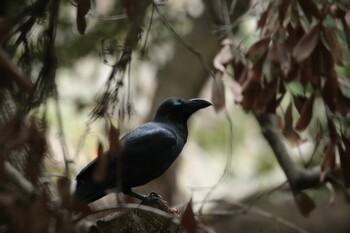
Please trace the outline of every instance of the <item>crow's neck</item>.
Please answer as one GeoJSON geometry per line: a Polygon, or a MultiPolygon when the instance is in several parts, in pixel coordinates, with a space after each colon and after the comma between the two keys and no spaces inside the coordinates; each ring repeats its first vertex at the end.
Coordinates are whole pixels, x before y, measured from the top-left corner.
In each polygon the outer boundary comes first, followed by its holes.
{"type": "Polygon", "coordinates": [[[184,137],[187,138],[188,134],[187,121],[177,121],[166,119],[161,119],[157,118],[159,119],[155,119],[155,123],[156,122],[163,124],[166,127],[178,134],[180,134],[184,137]]]}

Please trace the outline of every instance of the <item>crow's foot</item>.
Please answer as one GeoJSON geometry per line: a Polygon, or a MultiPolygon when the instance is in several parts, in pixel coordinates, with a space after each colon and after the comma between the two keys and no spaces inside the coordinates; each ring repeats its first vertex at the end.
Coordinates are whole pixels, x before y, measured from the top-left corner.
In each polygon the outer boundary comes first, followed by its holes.
{"type": "Polygon", "coordinates": [[[144,205],[151,206],[157,201],[163,200],[162,199],[162,197],[158,194],[154,192],[151,192],[149,195],[144,198],[140,204],[144,205]]]}

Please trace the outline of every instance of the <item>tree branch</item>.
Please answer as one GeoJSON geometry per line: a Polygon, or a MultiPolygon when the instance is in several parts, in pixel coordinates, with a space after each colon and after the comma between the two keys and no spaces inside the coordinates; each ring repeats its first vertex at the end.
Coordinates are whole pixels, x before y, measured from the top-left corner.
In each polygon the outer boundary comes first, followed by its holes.
{"type": "Polygon", "coordinates": [[[320,180],[320,176],[321,170],[319,166],[309,169],[303,168],[297,165],[291,158],[282,140],[283,136],[279,129],[275,120],[272,115],[270,115],[263,113],[255,113],[255,116],[262,130],[263,135],[269,144],[279,164],[284,172],[291,187],[293,191],[307,189],[315,186],[321,183],[320,180]]]}

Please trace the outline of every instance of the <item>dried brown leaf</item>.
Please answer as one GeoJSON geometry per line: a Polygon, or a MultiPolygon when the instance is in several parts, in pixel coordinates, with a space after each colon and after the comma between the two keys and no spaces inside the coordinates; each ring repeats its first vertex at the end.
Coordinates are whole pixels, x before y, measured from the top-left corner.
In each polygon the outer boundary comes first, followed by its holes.
{"type": "Polygon", "coordinates": [[[260,29],[258,28],[262,29],[265,25],[267,20],[267,17],[270,11],[271,7],[272,4],[270,2],[267,8],[261,15],[257,23],[257,28],[260,29]]]}
{"type": "Polygon", "coordinates": [[[329,10],[332,16],[339,19],[343,19],[345,17],[346,13],[346,11],[340,8],[335,4],[332,4],[329,8],[329,10]]]}
{"type": "Polygon", "coordinates": [[[291,145],[296,146],[303,142],[305,140],[302,140],[299,134],[294,130],[293,125],[292,106],[292,104],[289,104],[284,115],[284,122],[285,126],[282,130],[282,133],[291,145]]]}
{"type": "MultiPolygon", "coordinates": [[[[256,97],[255,105],[256,104],[261,107],[257,107],[254,109],[262,109],[266,111],[267,113],[267,106],[275,102],[276,101],[277,85],[277,79],[275,79],[267,83],[265,83],[256,97]]],[[[271,110],[273,114],[275,111],[275,109],[269,109],[271,110]]]]}
{"type": "Polygon", "coordinates": [[[350,99],[347,97],[339,90],[337,93],[336,101],[336,107],[337,111],[341,113],[344,117],[350,112],[350,99]]]}
{"type": "Polygon", "coordinates": [[[291,10],[290,5],[291,2],[289,1],[280,1],[278,7],[278,19],[280,23],[280,25],[284,25],[284,22],[289,21],[290,21],[291,10]]]}
{"type": "Polygon", "coordinates": [[[350,49],[350,28],[345,19],[346,18],[342,18],[341,20],[343,28],[345,33],[347,45],[348,45],[348,49],[350,49]]]}
{"type": "Polygon", "coordinates": [[[332,112],[335,112],[336,107],[336,103],[337,93],[340,91],[338,85],[336,78],[337,77],[329,76],[327,78],[326,76],[326,81],[322,90],[322,96],[325,103],[332,112]]]}
{"type": "Polygon", "coordinates": [[[293,60],[291,60],[290,67],[289,71],[288,69],[285,75],[285,81],[288,82],[299,80],[300,74],[300,64],[298,63],[293,60]]]}
{"type": "Polygon", "coordinates": [[[327,122],[329,134],[329,136],[331,140],[331,141],[336,142],[337,142],[339,137],[335,126],[332,120],[332,118],[331,120],[328,116],[327,118],[327,122]]]}
{"type": "Polygon", "coordinates": [[[217,71],[214,79],[212,85],[212,94],[211,98],[215,111],[220,111],[225,105],[226,100],[225,99],[225,91],[224,84],[222,78],[223,73],[219,71],[217,71]]]}
{"type": "Polygon", "coordinates": [[[303,67],[304,65],[304,71],[307,71],[301,75],[301,79],[304,85],[307,85],[309,81],[316,89],[321,88],[321,82],[322,74],[323,70],[319,67],[323,67],[324,57],[322,56],[323,50],[323,45],[321,40],[320,39],[314,51],[309,58],[306,59],[302,64],[303,67]]]}
{"type": "Polygon", "coordinates": [[[221,48],[219,52],[216,55],[213,61],[215,69],[216,69],[224,73],[226,69],[226,65],[232,61],[233,57],[232,49],[233,41],[230,39],[225,38],[221,43],[221,48]]]}
{"type": "Polygon", "coordinates": [[[243,73],[245,69],[245,66],[241,60],[236,60],[234,58],[231,64],[233,68],[234,72],[234,76],[235,80],[238,80],[241,84],[240,80],[243,73]]]}
{"type": "Polygon", "coordinates": [[[300,115],[301,111],[302,107],[303,107],[307,99],[307,98],[303,96],[297,95],[298,96],[293,96],[293,101],[294,105],[298,111],[300,115]]]}
{"type": "Polygon", "coordinates": [[[120,153],[123,147],[123,145],[119,138],[120,134],[120,133],[119,129],[114,126],[112,122],[110,122],[110,127],[108,135],[109,145],[109,153],[112,155],[116,155],[120,153]]]}
{"type": "MultiPolygon", "coordinates": [[[[343,146],[342,148],[342,145],[338,144],[338,148],[340,161],[341,168],[344,180],[345,186],[348,187],[350,186],[350,150],[348,150],[350,145],[347,145],[344,150],[343,146]]],[[[343,140],[344,145],[348,140],[343,140]]],[[[342,135],[342,139],[344,136],[345,135],[342,135]]]]}
{"type": "Polygon", "coordinates": [[[260,91],[261,88],[260,83],[259,83],[251,78],[248,78],[244,84],[243,85],[243,90],[242,92],[243,96],[243,100],[241,104],[244,110],[245,109],[247,111],[251,110],[253,107],[256,97],[256,96],[260,91]]]}
{"type": "Polygon", "coordinates": [[[98,146],[98,156],[96,160],[96,164],[95,169],[93,173],[92,177],[95,182],[103,182],[106,178],[107,174],[108,162],[107,153],[106,155],[103,151],[103,147],[101,143],[99,143],[98,146]]]}
{"type": "Polygon", "coordinates": [[[320,181],[322,182],[325,180],[326,176],[326,174],[330,171],[328,170],[333,170],[335,166],[335,157],[336,153],[335,151],[336,147],[334,141],[330,141],[327,145],[325,149],[325,153],[323,159],[321,163],[321,168],[320,181]]]}
{"type": "Polygon", "coordinates": [[[246,54],[247,59],[248,58],[259,57],[259,58],[265,54],[269,46],[270,40],[270,38],[268,37],[264,37],[252,45],[248,50],[246,54]]]}
{"type": "Polygon", "coordinates": [[[301,110],[300,117],[295,127],[296,130],[304,130],[309,124],[312,118],[313,112],[313,106],[315,97],[314,93],[304,104],[301,110]]]}
{"type": "Polygon", "coordinates": [[[282,93],[280,97],[276,98],[272,98],[268,104],[267,102],[266,108],[266,112],[271,114],[275,114],[276,112],[276,110],[280,104],[283,98],[285,93],[282,93]]]}
{"type": "Polygon", "coordinates": [[[320,26],[321,25],[317,24],[312,27],[312,29],[307,33],[303,35],[294,48],[292,54],[294,58],[297,62],[301,62],[311,55],[311,54],[314,50],[319,40],[320,34],[320,26]]]}
{"type": "Polygon", "coordinates": [[[288,55],[288,51],[285,44],[283,42],[280,42],[276,43],[277,52],[280,65],[280,67],[283,73],[286,74],[288,73],[292,66],[290,56],[288,55]]]}
{"type": "Polygon", "coordinates": [[[297,205],[299,210],[304,216],[308,216],[311,212],[316,206],[315,202],[305,193],[301,191],[297,191],[293,193],[294,197],[294,199],[297,205]]]}
{"type": "Polygon", "coordinates": [[[255,80],[260,82],[260,80],[262,76],[263,67],[265,62],[265,60],[267,56],[267,52],[265,52],[262,57],[261,57],[258,59],[250,70],[248,70],[248,78],[255,80]]]}
{"type": "Polygon", "coordinates": [[[320,52],[319,56],[322,60],[322,62],[319,67],[317,67],[320,71],[320,75],[334,77],[336,80],[337,75],[335,69],[335,64],[332,53],[330,50],[329,51],[320,39],[318,46],[319,52],[320,52]]]}
{"type": "Polygon", "coordinates": [[[287,108],[285,112],[284,117],[285,127],[288,128],[292,129],[293,127],[293,123],[292,108],[292,103],[290,103],[287,108]]]}
{"type": "Polygon", "coordinates": [[[335,30],[333,30],[326,26],[324,26],[323,30],[327,43],[329,46],[332,53],[331,53],[335,61],[338,65],[343,65],[343,61],[342,52],[336,35],[334,31],[335,30]]]}
{"type": "Polygon", "coordinates": [[[185,230],[187,232],[192,233],[196,233],[197,223],[192,207],[192,198],[189,203],[188,203],[184,212],[181,218],[181,225],[185,230]]]}
{"type": "Polygon", "coordinates": [[[317,6],[313,0],[298,0],[298,2],[302,9],[305,15],[309,21],[310,23],[312,20],[312,16],[313,16],[318,19],[322,18],[321,17],[321,13],[317,6]]]}
{"type": "Polygon", "coordinates": [[[87,14],[91,8],[91,4],[90,0],[76,0],[77,6],[77,16],[76,21],[77,25],[77,29],[79,33],[80,34],[84,36],[87,25],[86,18],[85,18],[87,14]]]}

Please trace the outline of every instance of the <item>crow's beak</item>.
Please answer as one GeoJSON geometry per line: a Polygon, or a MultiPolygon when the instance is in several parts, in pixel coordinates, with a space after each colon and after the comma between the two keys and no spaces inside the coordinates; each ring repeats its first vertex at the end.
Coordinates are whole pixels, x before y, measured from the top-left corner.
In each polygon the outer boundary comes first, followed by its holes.
{"type": "Polygon", "coordinates": [[[197,98],[193,99],[188,100],[188,105],[193,111],[194,112],[200,109],[202,109],[208,107],[212,105],[213,104],[208,101],[203,99],[197,98]]]}

